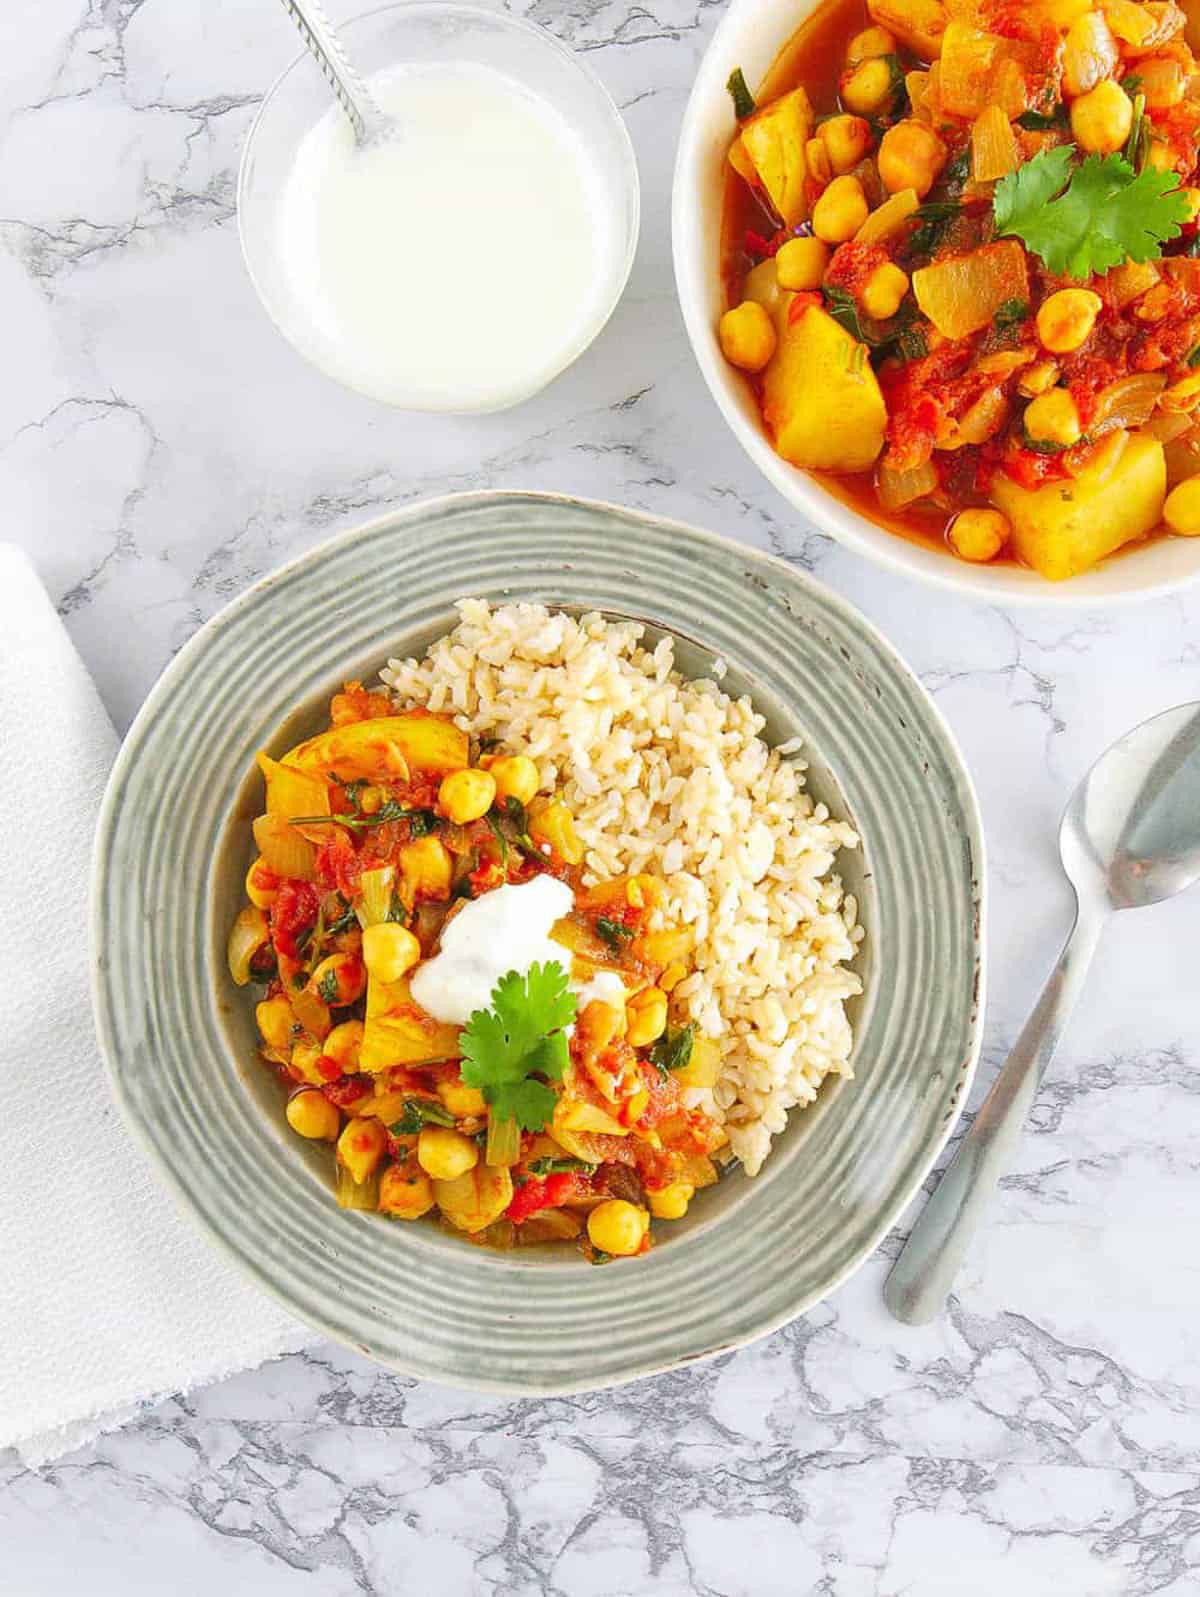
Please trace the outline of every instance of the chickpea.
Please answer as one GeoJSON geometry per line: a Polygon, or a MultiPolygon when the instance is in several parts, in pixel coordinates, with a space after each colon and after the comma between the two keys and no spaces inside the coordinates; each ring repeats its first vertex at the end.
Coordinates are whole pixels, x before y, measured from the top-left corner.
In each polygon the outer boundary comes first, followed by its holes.
{"type": "Polygon", "coordinates": [[[882,58],[865,59],[842,76],[840,87],[840,97],[848,112],[860,115],[871,115],[882,109],[895,92],[891,65],[882,58]]]}
{"type": "Polygon", "coordinates": [[[313,970],[308,986],[331,1007],[344,1007],[357,1001],[365,989],[366,975],[362,960],[356,954],[336,953],[323,958],[313,970]],[[326,994],[331,989],[334,993],[333,998],[327,998],[326,994]]]}
{"type": "Polygon", "coordinates": [[[1058,362],[1047,360],[1030,365],[1022,374],[1017,385],[1019,393],[1030,399],[1054,387],[1059,378],[1060,368],[1058,362]]]}
{"type": "Polygon", "coordinates": [[[1128,138],[1132,124],[1133,106],[1128,94],[1114,80],[1106,79],[1073,101],[1070,110],[1071,129],[1076,142],[1085,152],[1105,154],[1120,150],[1128,138]]]}
{"type": "Polygon", "coordinates": [[[1178,483],[1167,496],[1164,506],[1163,519],[1172,531],[1183,536],[1200,536],[1200,475],[1195,475],[1178,483]]]}
{"type": "Polygon", "coordinates": [[[649,1216],[645,1209],[621,1199],[610,1199],[599,1204],[589,1215],[587,1225],[589,1238],[595,1248],[612,1256],[630,1256],[640,1251],[648,1228],[649,1216]]]}
{"type": "Polygon", "coordinates": [[[1182,194],[1189,207],[1188,222],[1195,222],[1200,215],[1200,188],[1189,187],[1182,190],[1182,194]]]}
{"type": "Polygon", "coordinates": [[[267,867],[260,855],[250,866],[245,879],[245,889],[247,897],[255,907],[265,910],[273,904],[278,894],[280,883],[279,877],[267,867]]]}
{"type": "Polygon", "coordinates": [[[584,849],[575,828],[573,815],[567,806],[559,801],[551,801],[529,816],[529,834],[535,843],[548,845],[551,852],[558,855],[566,864],[578,864],[583,860],[584,849]]]}
{"type": "Polygon", "coordinates": [[[379,1212],[400,1219],[416,1219],[429,1211],[436,1202],[431,1179],[409,1158],[402,1163],[390,1165],[381,1176],[378,1203],[379,1212]]]}
{"type": "Polygon", "coordinates": [[[439,1099],[448,1111],[456,1117],[482,1116],[486,1113],[487,1105],[482,1092],[477,1088],[466,1085],[460,1080],[451,1079],[438,1082],[436,1089],[439,1099]]]}
{"type": "Polygon", "coordinates": [[[1153,139],[1147,152],[1146,165],[1151,169],[1166,172],[1175,171],[1175,157],[1166,141],[1159,139],[1153,139]]]}
{"type": "Polygon", "coordinates": [[[743,300],[758,302],[768,312],[774,311],[779,302],[780,288],[776,273],[776,258],[767,258],[751,269],[742,283],[743,300]]]}
{"type": "Polygon", "coordinates": [[[846,58],[847,65],[853,66],[864,60],[896,53],[897,42],[893,34],[883,27],[872,26],[856,34],[851,40],[847,48],[846,58]]]}
{"type": "Polygon", "coordinates": [[[745,300],[740,305],[725,312],[719,323],[719,341],[726,360],[740,369],[752,372],[762,371],[774,354],[777,342],[776,330],[770,316],[763,306],[752,300],[745,300]]]}
{"type": "Polygon", "coordinates": [[[678,1220],[685,1215],[696,1188],[689,1182],[679,1181],[659,1190],[647,1194],[650,1212],[655,1218],[667,1220],[678,1220]]]}
{"type": "Polygon", "coordinates": [[[340,1123],[340,1111],[319,1091],[311,1087],[303,1087],[289,1098],[285,1112],[288,1123],[292,1130],[306,1139],[331,1142],[337,1139],[340,1123]]]}
{"type": "Polygon", "coordinates": [[[290,1053],[288,1066],[290,1074],[298,1081],[319,1086],[323,1084],[326,1078],[318,1068],[317,1061],[323,1056],[323,1045],[310,1038],[303,1038],[294,1044],[290,1053]]]}
{"type": "Polygon", "coordinates": [[[1068,446],[1077,442],[1083,433],[1076,405],[1069,391],[1064,388],[1054,388],[1032,400],[1024,413],[1024,427],[1029,440],[1068,446]]]}
{"type": "Polygon", "coordinates": [[[884,320],[896,314],[909,288],[909,279],[906,273],[893,263],[888,262],[879,266],[871,273],[861,291],[861,305],[867,315],[878,320],[884,320]]]}
{"type": "Polygon", "coordinates": [[[777,278],[780,288],[791,291],[808,291],[817,289],[822,282],[829,258],[829,247],[816,237],[798,237],[785,242],[776,254],[775,261],[777,278]]]}
{"type": "Polygon", "coordinates": [[[479,1148],[470,1138],[451,1128],[427,1124],[420,1132],[417,1145],[417,1159],[422,1169],[435,1181],[451,1181],[465,1174],[476,1166],[479,1160],[479,1148]]]}
{"type": "Polygon", "coordinates": [[[352,1019],[332,1028],[322,1044],[322,1055],[332,1060],[347,1074],[353,1073],[357,1067],[364,1029],[362,1020],[352,1019]]]}
{"type": "Polygon", "coordinates": [[[449,899],[452,880],[452,863],[449,853],[440,839],[435,836],[425,836],[406,844],[400,851],[399,867],[402,880],[413,903],[426,900],[437,901],[449,899]]]}
{"type": "Polygon", "coordinates": [[[948,535],[951,546],[961,558],[975,562],[991,561],[1001,550],[1011,534],[1011,527],[1007,518],[998,510],[982,508],[971,508],[961,511],[953,520],[948,535]]]}
{"type": "Polygon", "coordinates": [[[392,922],[384,922],[364,928],[362,940],[362,957],[367,970],[372,978],[384,983],[396,982],[418,962],[421,956],[420,943],[414,934],[406,928],[392,922]]]}
{"type": "Polygon", "coordinates": [[[292,1028],[295,1018],[286,996],[279,995],[261,1002],[256,1007],[256,1022],[261,1036],[268,1047],[279,1050],[287,1050],[292,1040],[292,1028]]]}
{"type": "Polygon", "coordinates": [[[658,984],[664,992],[670,994],[686,976],[686,968],[681,962],[674,962],[664,969],[658,980],[658,984]]]}
{"type": "Polygon", "coordinates": [[[863,158],[871,147],[872,137],[870,125],[861,117],[842,113],[831,118],[819,127],[819,137],[825,147],[833,174],[838,175],[850,172],[863,158]]]}
{"type": "Polygon", "coordinates": [[[384,1125],[376,1119],[355,1117],[349,1120],[337,1141],[338,1161],[344,1166],[356,1183],[362,1183],[373,1173],[384,1153],[387,1134],[384,1125]]]}
{"type": "Polygon", "coordinates": [[[1037,335],[1043,347],[1054,353],[1067,353],[1078,349],[1092,333],[1102,302],[1098,295],[1088,289],[1063,289],[1052,294],[1040,305],[1036,318],[1037,335]]]}
{"type": "Polygon", "coordinates": [[[647,1046],[659,1038],[666,1029],[668,1009],[667,995],[658,986],[650,986],[632,995],[627,1002],[627,1041],[635,1048],[647,1046]]]}
{"type": "Polygon", "coordinates": [[[911,187],[922,200],[929,192],[946,162],[948,153],[945,144],[930,128],[912,119],[907,119],[896,124],[885,132],[878,153],[878,168],[880,179],[891,194],[911,187]]]}
{"type": "Polygon", "coordinates": [[[524,805],[531,803],[538,791],[540,784],[538,768],[533,760],[523,755],[497,757],[491,764],[489,768],[495,784],[497,798],[503,800],[510,797],[514,798],[524,805]]]}
{"type": "Polygon", "coordinates": [[[821,187],[827,185],[835,174],[831,161],[828,147],[821,137],[815,136],[805,142],[805,159],[808,177],[812,182],[821,187]]]}
{"type": "Polygon", "coordinates": [[[438,801],[441,808],[453,824],[465,825],[484,816],[493,805],[496,794],[496,782],[492,773],[478,768],[468,768],[450,773],[444,778],[439,789],[438,801]]]}
{"type": "Polygon", "coordinates": [[[812,215],[812,226],[817,237],[828,244],[837,244],[851,240],[869,215],[869,207],[861,183],[853,176],[845,175],[833,179],[817,200],[812,215]]]}

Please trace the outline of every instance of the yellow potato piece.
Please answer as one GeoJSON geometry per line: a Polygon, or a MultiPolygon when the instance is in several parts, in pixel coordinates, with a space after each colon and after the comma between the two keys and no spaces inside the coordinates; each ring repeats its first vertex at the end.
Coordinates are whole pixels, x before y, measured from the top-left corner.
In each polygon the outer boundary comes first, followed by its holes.
{"type": "Polygon", "coordinates": [[[907,45],[921,60],[932,61],[941,54],[942,38],[948,23],[948,10],[941,0],[868,0],[868,9],[872,20],[892,33],[900,43],[907,45]]]}
{"type": "Polygon", "coordinates": [[[1017,555],[1047,579],[1060,580],[1084,572],[1118,548],[1150,531],[1160,520],[1166,489],[1166,471],[1162,444],[1147,433],[1110,433],[1084,471],[1075,479],[1053,481],[1033,490],[1024,488],[1002,473],[995,477],[991,499],[1007,516],[1012,526],[1012,546],[1017,555]]]}
{"type": "Polygon", "coordinates": [[[785,459],[800,467],[847,472],[867,470],[882,449],[887,418],[885,404],[865,348],[821,308],[809,305],[795,321],[789,321],[786,306],[779,317],[780,333],[777,352],[763,374],[763,415],[773,435],[776,451],[785,459]]]}
{"type": "Polygon", "coordinates": [[[375,1074],[391,1065],[411,1065],[434,1060],[455,1059],[461,1056],[459,1027],[437,1021],[420,1009],[413,1001],[407,978],[386,984],[371,977],[368,982],[366,1015],[358,1063],[359,1070],[375,1074]]]}
{"type": "Polygon", "coordinates": [[[465,1174],[451,1180],[433,1182],[434,1195],[443,1214],[455,1227],[470,1233],[481,1231],[502,1215],[513,1198],[514,1188],[508,1167],[488,1165],[481,1162],[465,1174]]]}
{"type": "Polygon", "coordinates": [[[759,181],[783,223],[790,227],[806,219],[808,211],[805,189],[807,174],[806,144],[812,133],[815,118],[806,92],[801,86],[772,102],[742,124],[740,136],[741,156],[751,164],[759,181]]]}
{"type": "Polygon", "coordinates": [[[334,728],[297,746],[284,756],[284,764],[305,770],[335,772],[340,778],[373,780],[406,775],[398,766],[397,751],[410,771],[434,772],[461,769],[469,763],[469,736],[449,721],[433,715],[404,715],[360,721],[334,728]]]}

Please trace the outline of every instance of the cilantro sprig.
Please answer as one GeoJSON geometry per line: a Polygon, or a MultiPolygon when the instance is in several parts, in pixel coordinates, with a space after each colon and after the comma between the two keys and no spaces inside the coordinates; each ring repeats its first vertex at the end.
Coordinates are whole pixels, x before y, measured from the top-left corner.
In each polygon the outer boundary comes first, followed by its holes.
{"type": "Polygon", "coordinates": [[[397,800],[389,798],[374,813],[341,813],[288,818],[292,826],[336,824],[358,834],[394,821],[408,819],[412,824],[413,837],[423,836],[440,826],[440,819],[428,809],[406,807],[397,800]]]}
{"type": "Polygon", "coordinates": [[[462,1060],[460,1068],[463,1083],[481,1090],[495,1121],[515,1121],[524,1131],[539,1132],[551,1117],[557,1098],[546,1082],[561,1080],[568,1062],[568,1044],[564,1029],[576,1018],[576,998],[568,989],[568,972],[557,961],[534,964],[524,976],[514,970],[501,978],[491,993],[491,1009],[474,1011],[461,1035],[462,1060]]]}
{"type": "Polygon", "coordinates": [[[1162,243],[1177,237],[1190,211],[1175,174],[1148,168],[1138,173],[1121,155],[1091,156],[1075,165],[1075,146],[1063,145],[1042,152],[997,183],[993,200],[997,236],[1016,235],[1054,274],[1079,279],[1102,275],[1129,260],[1141,263],[1160,257],[1162,243]]]}

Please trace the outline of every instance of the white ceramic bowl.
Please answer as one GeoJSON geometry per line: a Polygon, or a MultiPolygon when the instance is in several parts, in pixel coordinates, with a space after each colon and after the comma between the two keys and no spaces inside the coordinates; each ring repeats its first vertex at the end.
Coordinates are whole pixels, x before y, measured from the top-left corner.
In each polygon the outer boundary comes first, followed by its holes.
{"type": "Polygon", "coordinates": [[[1052,605],[1096,605],[1149,597],[1178,587],[1200,577],[1200,539],[1161,539],[1111,559],[1096,570],[1057,584],[1030,571],[1010,565],[972,565],[934,548],[920,547],[882,528],[830,495],[812,478],[776,455],[765,435],[751,388],[720,354],[715,330],[722,310],[719,252],[724,160],[736,126],[726,79],[740,65],[752,90],[761,82],[781,48],[816,6],[818,0],[733,0],[700,66],[681,128],[673,191],[673,247],[677,285],[684,319],[700,368],[719,407],[737,439],[765,476],[805,517],[852,549],[890,568],[977,597],[1005,603],[1030,602],[1052,605]]]}
{"type": "Polygon", "coordinates": [[[415,388],[407,392],[399,382],[385,394],[371,391],[361,383],[354,355],[330,343],[314,324],[309,309],[296,301],[291,276],[279,253],[278,209],[299,147],[308,132],[330,110],[332,95],[314,59],[302,50],[266,94],[244,145],[238,183],[238,225],[245,264],[263,305],[283,336],[312,364],[347,387],[399,408],[467,413],[510,408],[537,393],[578,358],[600,333],[619,301],[632,267],[639,232],[640,192],[636,160],[626,126],[612,98],[586,61],[537,24],[498,10],[440,0],[404,1],[351,18],[339,27],[356,66],[367,76],[401,64],[422,65],[464,62],[488,68],[513,80],[562,116],[591,157],[611,223],[595,311],[563,350],[559,366],[482,403],[473,398],[442,403],[415,388]]]}

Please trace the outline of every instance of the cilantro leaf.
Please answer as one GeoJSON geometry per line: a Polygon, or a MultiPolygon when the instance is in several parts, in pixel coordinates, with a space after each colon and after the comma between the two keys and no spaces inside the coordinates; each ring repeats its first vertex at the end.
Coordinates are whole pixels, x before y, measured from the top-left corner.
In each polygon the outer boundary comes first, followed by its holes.
{"type": "Polygon", "coordinates": [[[1177,237],[1189,211],[1175,173],[1149,169],[1137,174],[1121,156],[1090,156],[1072,170],[1073,146],[1065,145],[1041,153],[997,184],[993,201],[997,236],[1016,235],[1056,274],[1080,279],[1103,274],[1128,260],[1143,262],[1160,257],[1162,242],[1177,237]]]}
{"type": "Polygon", "coordinates": [[[502,978],[492,990],[490,1010],[475,1010],[461,1035],[463,1083],[481,1090],[496,1120],[514,1119],[524,1130],[539,1131],[551,1117],[556,1100],[553,1091],[536,1077],[560,1080],[568,1062],[568,1044],[563,1030],[576,1016],[576,999],[568,988],[568,972],[556,961],[533,965],[524,976],[514,970],[502,978]]]}

